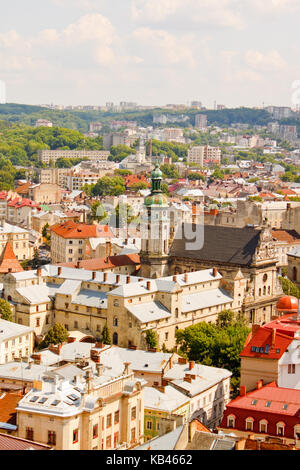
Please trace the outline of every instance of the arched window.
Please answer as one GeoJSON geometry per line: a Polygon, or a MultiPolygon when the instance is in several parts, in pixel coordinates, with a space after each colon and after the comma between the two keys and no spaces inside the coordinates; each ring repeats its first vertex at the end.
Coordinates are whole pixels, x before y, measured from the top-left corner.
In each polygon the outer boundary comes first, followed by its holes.
{"type": "Polygon", "coordinates": [[[118,327],[118,318],[116,317],[114,317],[113,324],[114,327],[118,327]]]}
{"type": "Polygon", "coordinates": [[[266,295],[266,286],[264,286],[263,289],[263,295],[266,295]]]}
{"type": "Polygon", "coordinates": [[[119,305],[119,304],[118,300],[114,300],[113,306],[114,305],[116,307],[120,306],[119,305]]]}
{"type": "Polygon", "coordinates": [[[248,417],[246,420],[246,430],[248,430],[253,431],[253,427],[254,419],[252,417],[248,417]]]}
{"type": "Polygon", "coordinates": [[[263,295],[262,294],[262,291],[260,287],[259,292],[259,296],[263,295]]]}
{"type": "Polygon", "coordinates": [[[268,421],[263,419],[264,420],[260,420],[259,425],[259,431],[262,433],[267,433],[267,431],[268,421]]]}
{"type": "Polygon", "coordinates": [[[295,267],[293,267],[292,278],[293,276],[293,281],[297,281],[297,268],[295,267]]]}
{"type": "Polygon", "coordinates": [[[177,319],[179,315],[179,311],[177,307],[175,310],[175,316],[177,319]]]}
{"type": "Polygon", "coordinates": [[[286,424],[282,422],[278,422],[276,425],[277,435],[280,436],[284,436],[285,425],[286,424]]]}
{"type": "Polygon", "coordinates": [[[300,438],[300,424],[296,424],[298,425],[294,426],[294,433],[295,439],[299,440],[300,438]]]}
{"type": "Polygon", "coordinates": [[[113,335],[113,343],[114,345],[118,345],[118,335],[119,334],[115,333],[113,335]]]}
{"type": "Polygon", "coordinates": [[[231,428],[235,428],[235,416],[233,415],[229,415],[227,418],[227,427],[231,428]]]}
{"type": "Polygon", "coordinates": [[[9,295],[7,298],[8,301],[12,301],[12,297],[9,295]]]}

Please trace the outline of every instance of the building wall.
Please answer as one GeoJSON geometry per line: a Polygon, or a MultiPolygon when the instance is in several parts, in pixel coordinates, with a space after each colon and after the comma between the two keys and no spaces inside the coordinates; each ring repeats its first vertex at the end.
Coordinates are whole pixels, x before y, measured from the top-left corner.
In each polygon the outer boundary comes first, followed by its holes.
{"type": "Polygon", "coordinates": [[[245,357],[241,357],[241,386],[246,386],[246,392],[250,391],[255,390],[257,386],[257,382],[262,379],[264,384],[270,383],[274,381],[278,382],[279,376],[279,370],[278,361],[276,360],[260,358],[245,357]]]}

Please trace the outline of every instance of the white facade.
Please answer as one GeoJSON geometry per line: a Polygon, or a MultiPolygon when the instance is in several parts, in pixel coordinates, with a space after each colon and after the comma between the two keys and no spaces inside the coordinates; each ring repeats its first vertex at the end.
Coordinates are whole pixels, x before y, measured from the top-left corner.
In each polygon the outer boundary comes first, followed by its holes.
{"type": "Polygon", "coordinates": [[[0,319],[0,364],[4,364],[14,360],[16,358],[27,357],[32,354],[33,350],[33,328],[28,327],[4,320],[0,319]]]}

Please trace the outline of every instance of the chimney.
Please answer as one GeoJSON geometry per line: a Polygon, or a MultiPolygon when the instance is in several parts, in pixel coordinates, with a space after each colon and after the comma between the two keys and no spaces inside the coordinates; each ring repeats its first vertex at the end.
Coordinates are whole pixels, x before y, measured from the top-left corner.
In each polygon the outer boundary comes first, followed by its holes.
{"type": "Polygon", "coordinates": [[[129,245],[128,244],[128,239],[126,237],[125,242],[125,246],[129,245]]]}
{"type": "Polygon", "coordinates": [[[95,344],[95,348],[100,349],[104,348],[104,343],[102,342],[96,342],[95,344]]]}
{"type": "Polygon", "coordinates": [[[252,338],[260,328],[260,325],[254,324],[252,326],[252,338]]]}
{"type": "Polygon", "coordinates": [[[192,370],[193,369],[195,365],[195,361],[190,361],[189,364],[189,370],[192,370]]]}
{"type": "Polygon", "coordinates": [[[80,261],[77,261],[76,266],[77,269],[81,268],[80,267],[80,261]]]}
{"type": "Polygon", "coordinates": [[[150,291],[151,289],[151,281],[147,281],[147,290],[150,291]]]}
{"type": "Polygon", "coordinates": [[[92,349],[91,348],[90,356],[91,360],[92,360],[96,363],[99,363],[100,365],[100,352],[98,350],[92,349]]]}
{"type": "Polygon", "coordinates": [[[177,277],[175,274],[173,277],[173,282],[177,282],[177,277]]]}
{"type": "Polygon", "coordinates": [[[130,372],[130,367],[131,363],[129,362],[125,362],[124,365],[124,370],[123,375],[128,375],[130,372]]]}
{"type": "Polygon", "coordinates": [[[217,268],[213,268],[213,277],[217,277],[218,273],[218,272],[217,268]]]}
{"type": "Polygon", "coordinates": [[[258,381],[256,385],[257,390],[261,389],[263,386],[263,379],[262,379],[258,381]]]}
{"type": "Polygon", "coordinates": [[[276,347],[275,346],[276,338],[276,328],[273,328],[272,333],[272,348],[276,347]]]}
{"type": "Polygon", "coordinates": [[[185,273],[184,276],[184,280],[186,284],[188,281],[188,273],[185,273]]]}
{"type": "Polygon", "coordinates": [[[240,396],[242,397],[246,395],[246,386],[240,386],[240,396]]]}
{"type": "Polygon", "coordinates": [[[96,278],[96,274],[97,274],[94,270],[92,273],[92,279],[95,280],[96,278]]]}
{"type": "Polygon", "coordinates": [[[120,281],[120,275],[116,275],[116,283],[119,283],[120,281]]]}
{"type": "Polygon", "coordinates": [[[37,270],[37,276],[40,277],[42,276],[42,269],[39,267],[37,270]]]}
{"type": "Polygon", "coordinates": [[[128,277],[127,275],[126,279],[126,283],[129,284],[131,280],[129,275],[128,277]]]}
{"type": "Polygon", "coordinates": [[[97,363],[96,364],[96,372],[98,377],[100,377],[102,375],[104,367],[103,364],[97,363]]]}
{"type": "Polygon", "coordinates": [[[8,273],[12,273],[12,268],[8,268],[8,273]]]}
{"type": "Polygon", "coordinates": [[[61,275],[62,271],[62,268],[60,267],[58,267],[57,275],[59,275],[57,276],[61,275]]]}
{"type": "Polygon", "coordinates": [[[68,337],[68,338],[67,342],[70,343],[76,342],[76,338],[72,337],[68,337]]]}
{"type": "Polygon", "coordinates": [[[180,357],[178,359],[178,363],[181,364],[187,364],[188,362],[186,358],[180,357]]]}
{"type": "Polygon", "coordinates": [[[162,379],[162,385],[163,387],[168,386],[168,382],[164,379],[162,379]]]}
{"type": "Polygon", "coordinates": [[[185,382],[192,383],[192,378],[189,376],[185,376],[184,379],[185,382]]]}

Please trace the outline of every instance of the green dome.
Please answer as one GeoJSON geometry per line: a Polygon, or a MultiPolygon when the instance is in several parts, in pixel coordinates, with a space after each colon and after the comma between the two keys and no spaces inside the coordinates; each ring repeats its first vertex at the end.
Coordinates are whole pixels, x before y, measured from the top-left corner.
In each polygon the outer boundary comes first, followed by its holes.
{"type": "Polygon", "coordinates": [[[160,194],[152,194],[146,197],[144,202],[146,207],[153,206],[168,206],[168,201],[167,197],[163,194],[159,193],[160,194]]]}
{"type": "Polygon", "coordinates": [[[151,174],[151,178],[154,179],[162,178],[163,175],[161,170],[160,169],[158,164],[156,164],[156,166],[154,170],[153,170],[151,174]]]}

